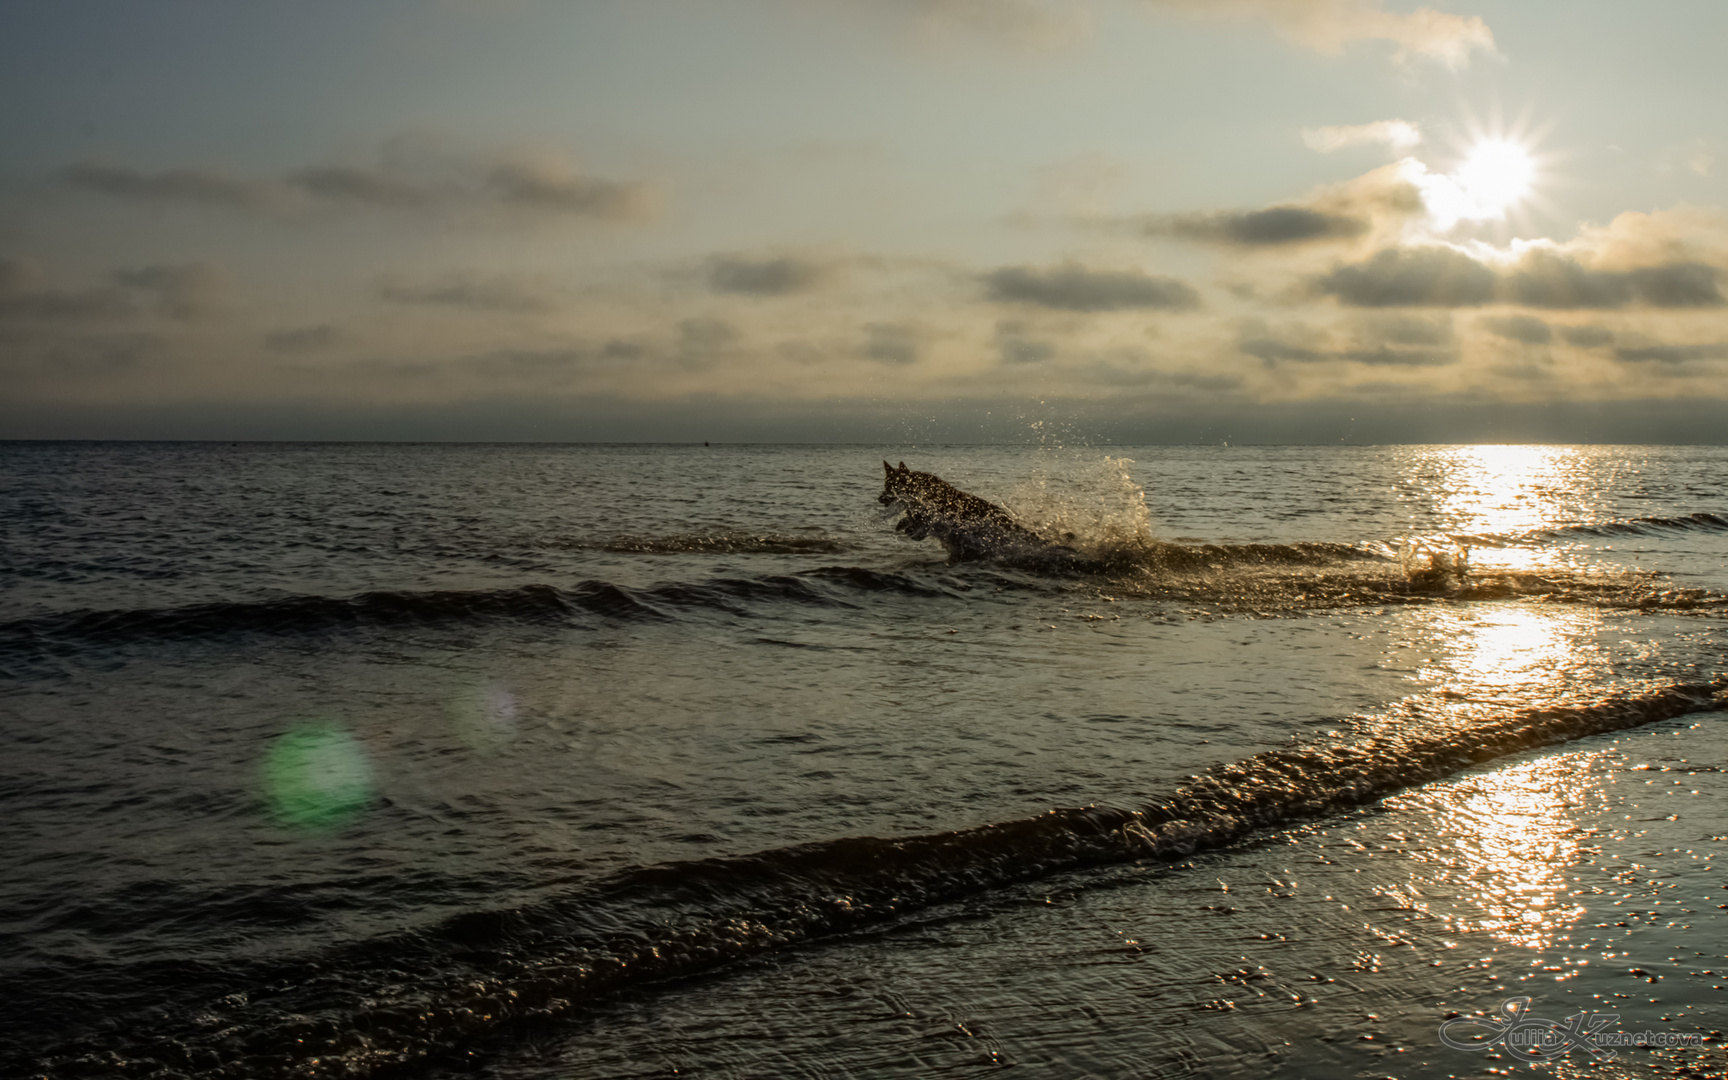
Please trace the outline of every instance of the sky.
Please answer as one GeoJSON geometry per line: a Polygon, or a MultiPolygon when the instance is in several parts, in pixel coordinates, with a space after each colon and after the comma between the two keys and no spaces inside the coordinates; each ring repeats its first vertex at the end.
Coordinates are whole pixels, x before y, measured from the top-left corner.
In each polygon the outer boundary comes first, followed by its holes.
{"type": "Polygon", "coordinates": [[[7,0],[0,26],[0,438],[967,442],[1721,442],[1728,438],[1728,149],[1728,7],[1716,0],[1460,0],[1430,7],[1385,0],[328,0],[240,4],[210,0],[7,0]]]}

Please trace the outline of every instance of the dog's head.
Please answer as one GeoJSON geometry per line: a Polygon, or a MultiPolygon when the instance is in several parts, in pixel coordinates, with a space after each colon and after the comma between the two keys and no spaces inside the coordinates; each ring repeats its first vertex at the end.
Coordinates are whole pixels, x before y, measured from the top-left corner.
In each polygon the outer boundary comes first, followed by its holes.
{"type": "Polygon", "coordinates": [[[885,505],[891,505],[902,500],[903,496],[911,490],[911,471],[903,461],[897,468],[884,461],[885,483],[883,491],[879,498],[879,502],[885,505]]]}

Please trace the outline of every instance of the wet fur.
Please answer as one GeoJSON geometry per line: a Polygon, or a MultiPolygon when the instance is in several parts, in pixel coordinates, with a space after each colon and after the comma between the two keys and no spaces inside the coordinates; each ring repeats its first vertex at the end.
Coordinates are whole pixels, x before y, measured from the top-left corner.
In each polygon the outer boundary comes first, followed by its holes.
{"type": "Polygon", "coordinates": [[[1049,546],[1043,538],[1020,525],[1006,509],[955,487],[933,474],[910,470],[903,461],[897,468],[884,461],[885,485],[878,501],[887,506],[899,505],[904,512],[895,527],[913,541],[933,537],[941,543],[954,561],[974,560],[1049,546]]]}

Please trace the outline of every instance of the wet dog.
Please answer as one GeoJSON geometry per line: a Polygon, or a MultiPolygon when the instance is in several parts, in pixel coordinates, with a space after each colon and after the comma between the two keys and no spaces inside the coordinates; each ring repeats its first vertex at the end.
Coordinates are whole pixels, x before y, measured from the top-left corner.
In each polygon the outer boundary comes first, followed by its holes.
{"type": "Polygon", "coordinates": [[[1047,547],[1048,541],[1018,523],[1007,509],[956,488],[933,474],[910,470],[903,461],[897,468],[884,461],[885,485],[878,501],[887,506],[899,505],[904,513],[894,527],[912,540],[936,537],[955,562],[1007,555],[1047,547]]]}

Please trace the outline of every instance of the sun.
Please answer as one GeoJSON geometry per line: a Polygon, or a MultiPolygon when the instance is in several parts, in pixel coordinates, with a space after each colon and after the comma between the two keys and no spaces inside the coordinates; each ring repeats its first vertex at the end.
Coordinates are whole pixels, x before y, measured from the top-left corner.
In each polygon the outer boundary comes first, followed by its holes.
{"type": "Polygon", "coordinates": [[[1535,178],[1536,163],[1529,149],[1512,139],[1491,138],[1478,141],[1452,176],[1474,211],[1469,216],[1479,220],[1500,218],[1529,195],[1535,178]]]}
{"type": "Polygon", "coordinates": [[[1487,126],[1466,118],[1451,153],[1443,153],[1444,166],[1437,168],[1413,156],[1400,164],[1403,177],[1419,192],[1426,213],[1424,225],[1440,236],[1464,227],[1508,230],[1530,226],[1529,213],[1550,210],[1540,192],[1555,181],[1556,155],[1538,150],[1549,125],[1532,128],[1527,117],[1512,126],[1502,125],[1497,118],[1487,126]]]}

